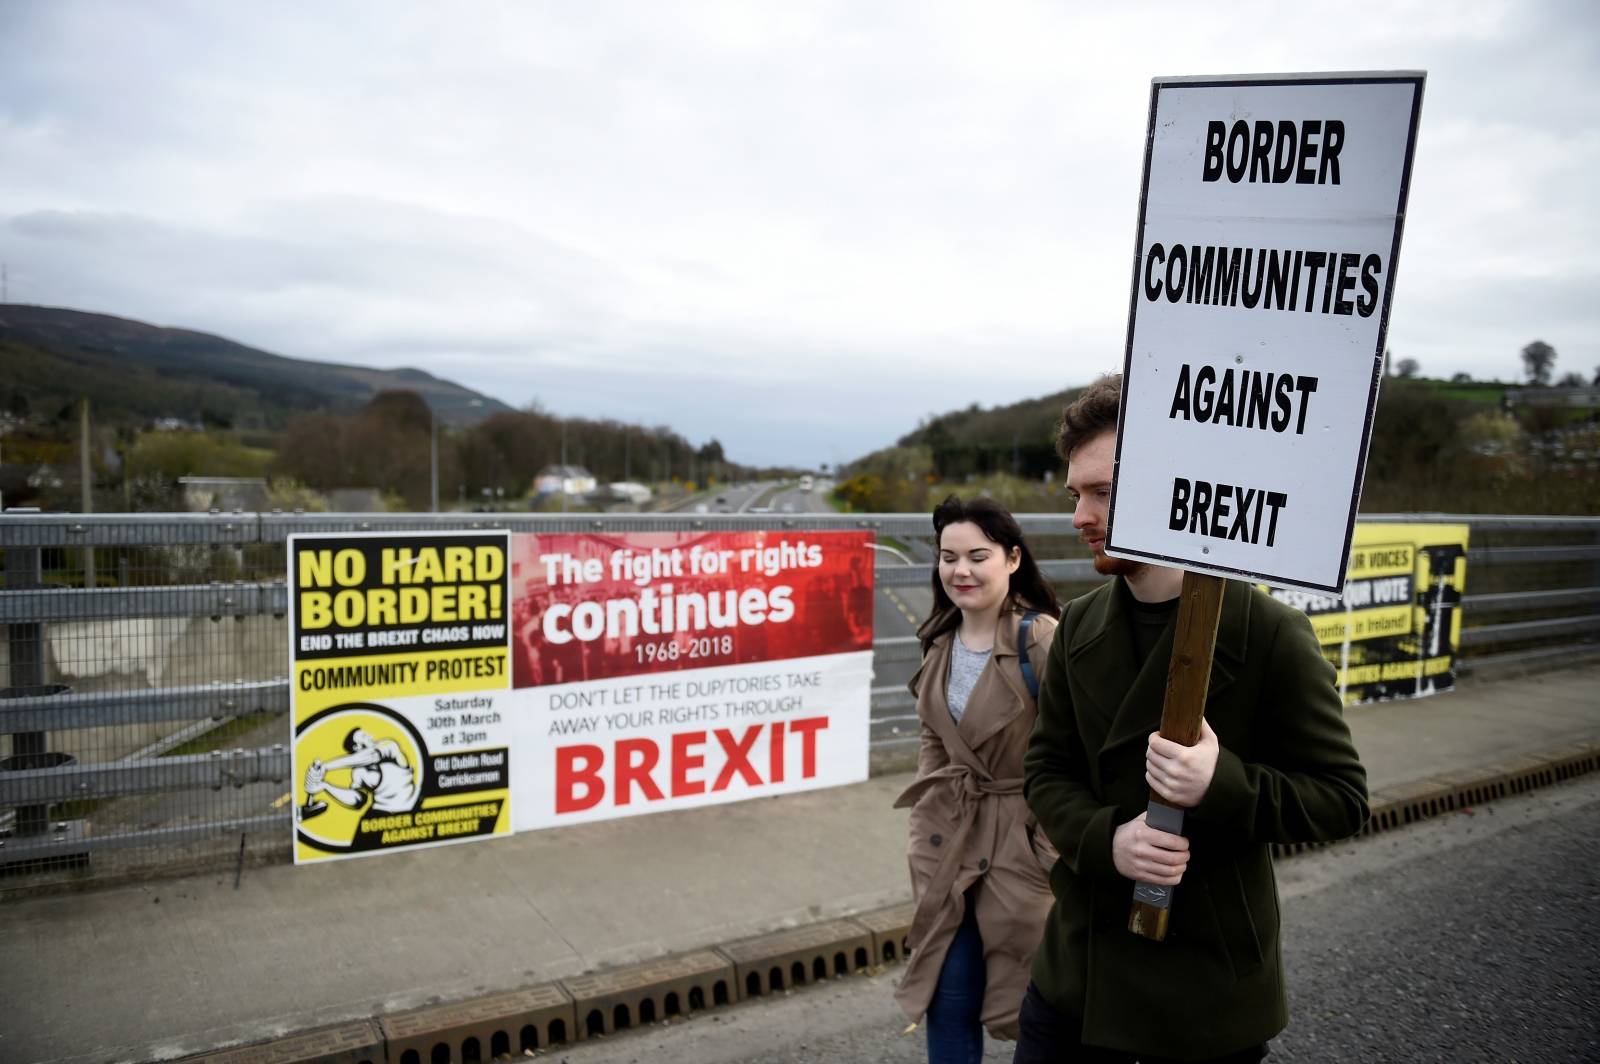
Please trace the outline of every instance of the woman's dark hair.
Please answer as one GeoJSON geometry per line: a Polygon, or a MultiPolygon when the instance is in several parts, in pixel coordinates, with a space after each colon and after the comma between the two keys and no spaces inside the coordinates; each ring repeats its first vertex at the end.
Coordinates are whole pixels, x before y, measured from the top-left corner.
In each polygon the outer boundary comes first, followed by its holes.
{"type": "MultiPolygon", "coordinates": [[[[1014,605],[1059,618],[1061,610],[1055,591],[1039,570],[1018,524],[1009,511],[990,498],[981,496],[964,502],[953,493],[935,508],[932,516],[936,545],[941,541],[943,529],[952,524],[966,522],[974,524],[986,538],[1000,546],[1008,557],[1014,547],[1018,552],[1020,561],[1017,569],[1010,574],[1009,593],[1014,605]]],[[[936,638],[959,625],[960,612],[943,588],[936,561],[932,578],[933,607],[929,617],[918,629],[924,655],[936,638]]]]}

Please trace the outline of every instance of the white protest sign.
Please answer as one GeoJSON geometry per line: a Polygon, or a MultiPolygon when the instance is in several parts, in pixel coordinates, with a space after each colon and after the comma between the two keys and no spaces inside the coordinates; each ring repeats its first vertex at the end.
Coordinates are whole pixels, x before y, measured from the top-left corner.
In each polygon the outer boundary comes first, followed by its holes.
{"type": "Polygon", "coordinates": [[[1334,594],[1342,589],[1376,399],[1425,75],[1419,72],[1154,79],[1122,393],[1115,480],[1106,551],[1107,555],[1334,594]]]}

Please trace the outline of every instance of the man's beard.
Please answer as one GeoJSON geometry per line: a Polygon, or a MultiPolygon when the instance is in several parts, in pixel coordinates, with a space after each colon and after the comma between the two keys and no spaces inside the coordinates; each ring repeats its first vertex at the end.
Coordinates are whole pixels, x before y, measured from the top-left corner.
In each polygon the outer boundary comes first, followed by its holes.
{"type": "Polygon", "coordinates": [[[1096,572],[1102,575],[1127,577],[1135,574],[1145,568],[1145,563],[1122,558],[1113,557],[1098,552],[1093,554],[1092,559],[1093,566],[1096,572]]]}

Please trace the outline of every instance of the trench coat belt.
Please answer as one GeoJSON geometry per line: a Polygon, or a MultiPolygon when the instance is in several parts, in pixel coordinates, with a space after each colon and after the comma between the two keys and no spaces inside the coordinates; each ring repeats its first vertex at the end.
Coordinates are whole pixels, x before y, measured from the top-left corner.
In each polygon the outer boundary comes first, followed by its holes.
{"type": "Polygon", "coordinates": [[[1024,781],[1022,777],[995,779],[981,777],[968,766],[951,763],[917,780],[901,794],[895,803],[895,809],[914,806],[925,792],[948,781],[952,784],[956,799],[957,826],[952,836],[944,840],[942,857],[933,877],[917,905],[908,937],[913,949],[919,949],[950,894],[960,870],[965,840],[975,821],[982,798],[1022,794],[1024,781]]]}

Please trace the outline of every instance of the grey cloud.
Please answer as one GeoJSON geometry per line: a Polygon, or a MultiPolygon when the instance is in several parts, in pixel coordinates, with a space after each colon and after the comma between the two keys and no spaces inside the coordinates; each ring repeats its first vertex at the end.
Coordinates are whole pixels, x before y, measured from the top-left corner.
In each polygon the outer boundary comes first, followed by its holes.
{"type": "Polygon", "coordinates": [[[1156,73],[1425,66],[1431,75],[1391,344],[1431,371],[1481,374],[1537,334],[1580,361],[1600,326],[1587,250],[1600,235],[1591,184],[1600,144],[1589,128],[1600,105],[1600,10],[1583,1],[1457,5],[1249,3],[1217,10],[1178,3],[1090,14],[1066,6],[722,5],[387,5],[293,2],[258,7],[173,0],[158,6],[68,0],[7,5],[0,54],[0,255],[9,265],[13,297],[204,329],[285,354],[389,366],[415,364],[518,403],[674,425],[754,460],[810,457],[823,435],[846,458],[892,441],[927,411],[1016,400],[1087,380],[1120,359],[1148,77],[1156,73]]]}

